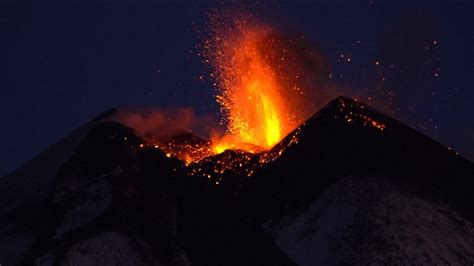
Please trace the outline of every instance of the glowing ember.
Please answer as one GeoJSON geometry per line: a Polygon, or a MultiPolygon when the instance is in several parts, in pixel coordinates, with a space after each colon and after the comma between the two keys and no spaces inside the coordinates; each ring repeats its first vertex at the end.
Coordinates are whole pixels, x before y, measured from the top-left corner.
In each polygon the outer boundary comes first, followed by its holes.
{"type": "Polygon", "coordinates": [[[293,40],[288,40],[278,35],[275,30],[248,15],[241,15],[228,18],[220,16],[211,16],[211,38],[206,42],[204,54],[206,61],[213,67],[214,71],[211,75],[215,80],[215,84],[218,88],[216,98],[223,112],[228,133],[223,137],[216,137],[212,140],[214,153],[220,153],[227,149],[240,149],[253,153],[270,149],[286,135],[311,115],[314,111],[310,102],[305,103],[300,72],[302,68],[299,63],[302,55],[295,53],[291,47],[293,40]]]}
{"type": "MultiPolygon", "coordinates": [[[[201,139],[189,133],[181,134],[170,134],[165,138],[146,135],[146,143],[140,144],[139,149],[153,148],[161,150],[166,157],[178,158],[183,161],[189,175],[202,177],[216,185],[225,186],[224,174],[232,173],[241,176],[252,176],[258,167],[273,161],[282,155],[285,149],[297,143],[303,124],[315,111],[315,83],[313,78],[318,76],[327,77],[324,60],[313,54],[312,50],[302,39],[284,37],[269,26],[247,15],[228,16],[227,12],[223,16],[211,16],[210,38],[205,41],[202,53],[205,62],[213,68],[211,75],[217,88],[216,99],[221,108],[227,130],[224,136],[213,136],[210,141],[201,139]]],[[[384,123],[366,115],[363,110],[365,105],[345,100],[341,98],[336,107],[339,112],[334,118],[350,124],[372,127],[386,133],[386,127],[384,123]]],[[[177,117],[167,118],[162,115],[157,115],[161,122],[181,120],[177,117]]],[[[168,123],[159,123],[164,128],[181,128],[168,123]]],[[[144,120],[136,118],[132,121],[139,125],[144,120]]]]}
{"type": "Polygon", "coordinates": [[[381,122],[375,120],[375,119],[363,114],[363,112],[354,112],[350,110],[361,110],[365,109],[365,106],[359,103],[358,104],[356,99],[356,103],[349,106],[346,106],[346,105],[343,100],[339,100],[339,111],[344,114],[345,114],[344,118],[347,123],[351,123],[355,121],[358,121],[360,125],[361,124],[365,126],[371,126],[383,132],[386,128],[385,124],[381,122]],[[350,108],[347,111],[346,108],[350,108]]]}

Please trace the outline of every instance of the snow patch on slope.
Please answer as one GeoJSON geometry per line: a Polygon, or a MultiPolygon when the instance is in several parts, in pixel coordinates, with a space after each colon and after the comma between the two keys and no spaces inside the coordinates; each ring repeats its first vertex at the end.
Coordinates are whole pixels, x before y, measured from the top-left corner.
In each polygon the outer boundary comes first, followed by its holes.
{"type": "Polygon", "coordinates": [[[267,222],[264,226],[267,233],[274,237],[276,243],[297,265],[376,264],[391,264],[402,265],[415,264],[438,265],[442,264],[471,265],[474,260],[474,230],[472,224],[457,215],[457,213],[444,204],[432,202],[410,194],[400,193],[382,179],[353,178],[348,176],[328,188],[309,208],[295,216],[288,216],[278,225],[267,222]]]}
{"type": "Polygon", "coordinates": [[[278,225],[272,225],[268,223],[264,226],[267,232],[273,236],[277,245],[296,263],[300,265],[327,265],[336,263],[337,251],[340,247],[343,240],[348,237],[348,228],[352,223],[357,210],[356,200],[357,194],[354,190],[353,179],[347,179],[334,185],[330,188],[304,212],[295,217],[287,217],[278,225]]]}
{"type": "Polygon", "coordinates": [[[107,232],[78,243],[70,247],[66,253],[61,265],[66,265],[71,266],[78,265],[87,265],[91,266],[98,265],[149,265],[149,262],[145,261],[135,242],[130,238],[121,233],[115,232],[107,232]]]}
{"type": "Polygon", "coordinates": [[[74,195],[71,197],[67,197],[62,194],[55,199],[56,204],[58,201],[67,206],[66,212],[61,222],[56,229],[56,234],[61,235],[79,228],[92,221],[107,209],[112,200],[112,189],[110,184],[102,178],[95,182],[88,184],[82,188],[78,189],[73,193],[69,193],[66,195],[74,195]]]}
{"type": "MultiPolygon", "coordinates": [[[[450,264],[469,265],[474,262],[474,230],[472,224],[460,217],[452,210],[442,204],[436,204],[408,195],[396,193],[390,193],[383,196],[373,211],[371,211],[369,220],[377,226],[372,238],[382,241],[384,247],[383,252],[375,252],[371,254],[373,263],[389,261],[398,264],[428,264],[433,265],[450,264]]],[[[364,242],[364,250],[372,250],[376,241],[364,242]]]]}

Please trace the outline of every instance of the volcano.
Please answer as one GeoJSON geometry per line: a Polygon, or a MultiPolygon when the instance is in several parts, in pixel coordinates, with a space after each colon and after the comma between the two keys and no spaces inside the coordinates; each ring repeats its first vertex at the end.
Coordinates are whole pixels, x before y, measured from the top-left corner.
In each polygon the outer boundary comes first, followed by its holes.
{"type": "Polygon", "coordinates": [[[0,179],[0,264],[5,265],[327,265],[404,264],[443,264],[468,265],[474,262],[474,164],[450,149],[358,101],[343,96],[333,100],[268,151],[252,153],[242,150],[229,150],[191,162],[179,158],[183,150],[172,155],[164,147],[190,145],[208,150],[210,143],[189,133],[176,136],[161,146],[149,145],[130,128],[111,119],[117,110],[108,111],[72,133],[11,174],[0,179]]]}

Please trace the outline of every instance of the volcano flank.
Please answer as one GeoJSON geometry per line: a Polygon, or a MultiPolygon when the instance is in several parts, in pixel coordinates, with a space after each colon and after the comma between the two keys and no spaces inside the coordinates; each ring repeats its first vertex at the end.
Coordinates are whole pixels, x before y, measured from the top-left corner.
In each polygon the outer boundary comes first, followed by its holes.
{"type": "Polygon", "coordinates": [[[474,164],[443,145],[354,99],[340,97],[333,100],[270,149],[262,151],[255,147],[207,155],[212,143],[189,133],[176,135],[159,143],[151,143],[136,134],[133,129],[113,120],[115,110],[110,110],[72,133],[11,174],[0,179],[0,264],[51,265],[332,265],[387,264],[471,264],[474,260],[474,164]],[[185,160],[191,146],[197,160],[185,160]]]}

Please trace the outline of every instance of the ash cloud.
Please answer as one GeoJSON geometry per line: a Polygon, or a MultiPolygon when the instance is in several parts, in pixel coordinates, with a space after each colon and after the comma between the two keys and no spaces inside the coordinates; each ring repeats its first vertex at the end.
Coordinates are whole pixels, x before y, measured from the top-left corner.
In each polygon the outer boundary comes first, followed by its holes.
{"type": "Polygon", "coordinates": [[[167,139],[177,135],[188,133],[192,133],[198,136],[208,139],[215,132],[220,130],[219,128],[215,128],[214,125],[218,125],[217,119],[212,115],[207,114],[205,115],[196,114],[192,108],[188,107],[184,107],[180,108],[170,108],[164,109],[152,108],[148,108],[129,110],[121,110],[111,119],[134,129],[140,136],[146,139],[154,138],[161,139],[167,139]]]}

